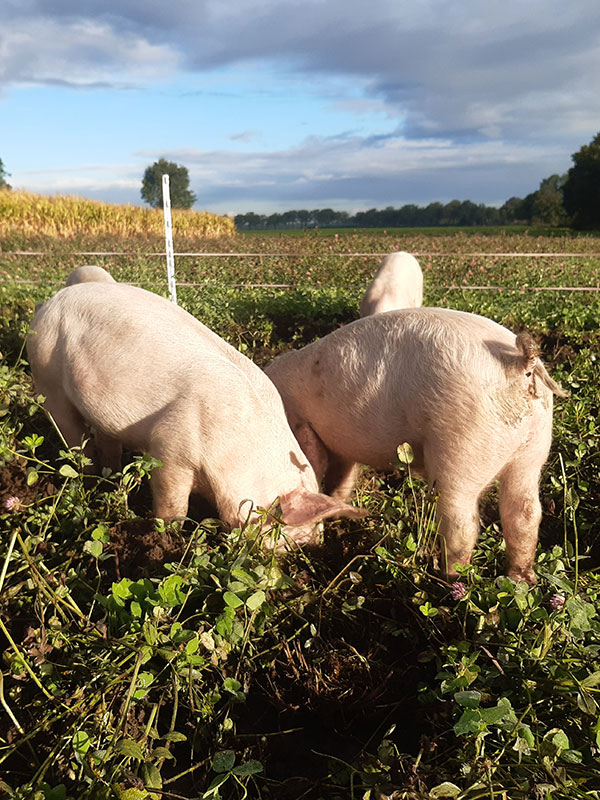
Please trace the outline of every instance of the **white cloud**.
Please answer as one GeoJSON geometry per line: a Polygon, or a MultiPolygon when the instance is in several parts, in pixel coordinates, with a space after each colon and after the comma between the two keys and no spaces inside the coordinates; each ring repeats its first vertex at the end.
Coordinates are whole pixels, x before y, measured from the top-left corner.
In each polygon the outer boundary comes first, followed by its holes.
{"type": "Polygon", "coordinates": [[[132,83],[158,77],[164,77],[177,67],[180,58],[170,45],[154,44],[135,34],[119,32],[106,23],[95,20],[76,20],[66,23],[41,17],[36,19],[16,19],[0,28],[0,84],[15,85],[63,85],[77,87],[115,86],[123,88],[132,83]]]}
{"type": "Polygon", "coordinates": [[[254,140],[259,139],[261,135],[259,131],[243,131],[238,133],[234,133],[229,136],[230,141],[237,141],[245,143],[254,140]]]}

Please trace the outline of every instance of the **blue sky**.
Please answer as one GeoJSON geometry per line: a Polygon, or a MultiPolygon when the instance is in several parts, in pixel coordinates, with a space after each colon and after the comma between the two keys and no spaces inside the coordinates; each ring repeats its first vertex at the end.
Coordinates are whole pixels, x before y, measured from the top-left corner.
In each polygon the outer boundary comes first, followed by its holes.
{"type": "Polygon", "coordinates": [[[198,207],[221,213],[331,207],[351,211],[373,207],[465,199],[493,204],[534,191],[545,176],[569,169],[572,154],[600,130],[600,4],[595,0],[527,0],[454,0],[343,0],[178,0],[170,4],[143,0],[0,0],[0,154],[14,187],[51,194],[77,194],[106,201],[142,204],[139,192],[144,168],[161,156],[187,166],[198,207]]]}

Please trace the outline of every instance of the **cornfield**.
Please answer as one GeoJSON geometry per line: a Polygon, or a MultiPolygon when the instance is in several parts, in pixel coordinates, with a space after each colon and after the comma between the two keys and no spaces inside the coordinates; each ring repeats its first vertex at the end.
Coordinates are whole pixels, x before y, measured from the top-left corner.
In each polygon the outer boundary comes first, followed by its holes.
{"type": "MultiPolygon", "coordinates": [[[[104,203],[73,196],[45,196],[22,191],[0,191],[0,236],[7,236],[13,233],[38,235],[62,238],[70,238],[83,233],[90,236],[109,234],[120,236],[153,235],[164,233],[162,210],[104,203]]],[[[204,237],[230,235],[236,230],[232,219],[203,211],[173,209],[172,213],[174,234],[184,237],[204,237]]]]}

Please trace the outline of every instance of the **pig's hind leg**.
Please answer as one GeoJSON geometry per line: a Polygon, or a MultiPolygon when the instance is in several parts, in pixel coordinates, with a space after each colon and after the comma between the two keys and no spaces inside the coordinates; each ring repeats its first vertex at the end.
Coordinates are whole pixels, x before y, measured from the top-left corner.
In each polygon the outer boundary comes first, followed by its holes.
{"type": "Polygon", "coordinates": [[[495,454],[495,458],[490,458],[486,444],[464,436],[460,439],[456,437],[440,438],[433,444],[428,444],[424,451],[427,479],[438,495],[437,506],[437,517],[442,538],[442,569],[451,579],[457,575],[455,564],[469,564],[479,533],[479,498],[487,486],[492,482],[500,467],[502,454],[495,454]]]}
{"type": "Polygon", "coordinates": [[[533,566],[538,538],[538,531],[542,516],[539,494],[539,485],[541,472],[550,450],[552,431],[552,402],[547,400],[534,404],[533,414],[529,423],[529,431],[525,431],[524,443],[505,463],[498,476],[500,514],[507,555],[507,575],[514,580],[523,580],[531,584],[536,582],[533,566]]]}
{"type": "Polygon", "coordinates": [[[349,502],[358,477],[360,466],[353,461],[328,451],[328,458],[324,481],[324,489],[326,493],[337,499],[345,502],[349,502]]]}
{"type": "Polygon", "coordinates": [[[480,489],[467,490],[463,487],[450,486],[442,484],[437,486],[438,490],[437,516],[439,523],[439,531],[442,537],[442,570],[450,577],[457,577],[456,563],[463,565],[469,563],[479,534],[479,519],[478,504],[480,489]]]}
{"type": "MultiPolygon", "coordinates": [[[[72,448],[81,446],[84,438],[88,439],[84,452],[92,461],[96,461],[96,449],[91,441],[91,434],[85,421],[77,409],[64,394],[46,390],[36,381],[36,386],[46,398],[44,405],[44,409],[54,422],[68,446],[72,448]]],[[[92,467],[87,467],[86,472],[92,471],[92,467]]]]}
{"type": "Polygon", "coordinates": [[[508,465],[502,472],[499,478],[499,492],[500,512],[503,534],[506,544],[507,575],[516,581],[523,580],[533,585],[537,580],[532,568],[535,558],[535,553],[538,537],[538,530],[542,515],[538,487],[541,468],[526,459],[522,459],[508,465]]]}

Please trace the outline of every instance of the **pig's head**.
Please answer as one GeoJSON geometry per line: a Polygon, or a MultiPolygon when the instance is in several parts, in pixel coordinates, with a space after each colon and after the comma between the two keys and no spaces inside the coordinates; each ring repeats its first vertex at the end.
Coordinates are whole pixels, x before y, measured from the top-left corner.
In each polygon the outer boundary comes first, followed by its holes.
{"type": "Polygon", "coordinates": [[[283,524],[282,534],[279,540],[274,544],[268,536],[265,542],[266,547],[275,546],[278,551],[306,545],[314,545],[319,542],[322,530],[321,521],[328,518],[352,518],[356,519],[365,517],[368,512],[364,509],[358,509],[342,501],[324,494],[310,491],[302,486],[280,496],[281,520],[283,524]]]}

